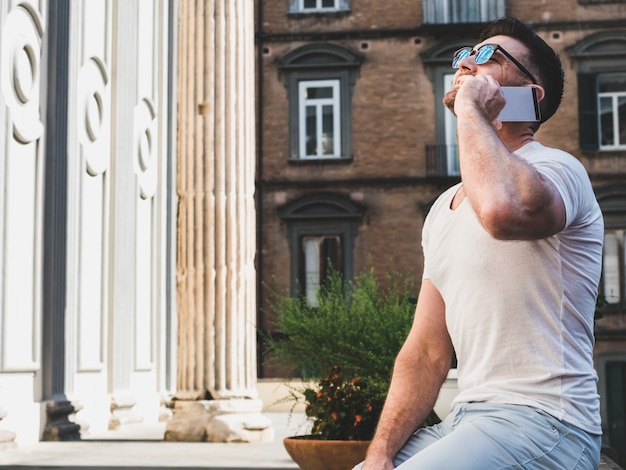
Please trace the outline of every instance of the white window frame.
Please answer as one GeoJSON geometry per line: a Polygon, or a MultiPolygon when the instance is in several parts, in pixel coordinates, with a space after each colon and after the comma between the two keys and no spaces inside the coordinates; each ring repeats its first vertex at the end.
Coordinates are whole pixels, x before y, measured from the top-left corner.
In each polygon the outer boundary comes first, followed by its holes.
{"type": "MultiPolygon", "coordinates": [[[[598,99],[598,128],[599,150],[621,150],[626,149],[626,141],[620,143],[619,120],[619,99],[626,99],[626,90],[622,91],[616,92],[598,92],[597,101],[598,99]],[[602,117],[603,113],[601,103],[603,98],[607,98],[611,99],[611,108],[609,112],[612,114],[613,137],[613,144],[602,144],[602,117]]],[[[621,124],[626,126],[626,122],[621,124]]]]}
{"type": "Polygon", "coordinates": [[[332,80],[304,80],[299,82],[298,99],[298,123],[299,157],[302,159],[314,159],[337,158],[341,158],[341,111],[340,88],[340,80],[334,79],[332,80]],[[316,107],[316,128],[317,132],[316,139],[317,144],[315,154],[307,154],[306,127],[306,113],[307,107],[316,107]],[[324,153],[323,144],[324,139],[322,126],[323,112],[323,106],[332,106],[333,113],[333,147],[331,153],[324,153]],[[332,98],[317,98],[313,99],[307,98],[307,90],[311,88],[332,88],[332,98]]]}
{"type": "Polygon", "coordinates": [[[317,12],[330,12],[346,10],[348,9],[345,0],[333,0],[333,7],[323,7],[323,0],[315,0],[315,7],[305,7],[305,0],[292,0],[292,6],[291,11],[296,12],[310,13],[317,12]]]}
{"type": "Polygon", "coordinates": [[[311,306],[315,307],[318,305],[317,296],[317,291],[319,287],[319,263],[320,251],[319,246],[322,237],[312,237],[304,237],[302,243],[303,243],[305,278],[305,283],[304,290],[308,301],[311,306]]]}
{"type": "Polygon", "coordinates": [[[304,292],[310,305],[314,307],[318,307],[318,300],[317,295],[322,279],[326,274],[321,271],[323,265],[322,260],[323,253],[322,248],[323,243],[328,239],[335,239],[340,250],[342,249],[341,244],[341,237],[338,235],[322,235],[318,236],[310,235],[302,237],[302,250],[304,254],[304,268],[305,272],[304,279],[304,292]]]}

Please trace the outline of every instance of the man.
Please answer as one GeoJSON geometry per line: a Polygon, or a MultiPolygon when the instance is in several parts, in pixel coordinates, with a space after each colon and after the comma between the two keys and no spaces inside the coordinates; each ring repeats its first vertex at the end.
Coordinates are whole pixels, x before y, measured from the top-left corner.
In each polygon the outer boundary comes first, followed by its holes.
{"type": "Polygon", "coordinates": [[[387,401],[365,462],[356,467],[363,470],[412,469],[590,469],[598,467],[601,439],[597,377],[593,365],[593,321],[601,264],[603,220],[586,171],[572,155],[542,146],[532,138],[541,122],[500,122],[498,116],[505,103],[500,86],[535,87],[544,122],[558,110],[563,90],[563,72],[557,54],[528,27],[516,19],[505,18],[488,25],[475,46],[458,50],[452,63],[457,69],[453,89],[444,97],[444,103],[456,116],[462,182],[440,195],[427,217],[423,230],[424,272],[413,326],[396,360],[387,401]],[[416,431],[433,406],[448,371],[454,350],[457,354],[459,392],[449,416],[438,425],[416,431]]]}

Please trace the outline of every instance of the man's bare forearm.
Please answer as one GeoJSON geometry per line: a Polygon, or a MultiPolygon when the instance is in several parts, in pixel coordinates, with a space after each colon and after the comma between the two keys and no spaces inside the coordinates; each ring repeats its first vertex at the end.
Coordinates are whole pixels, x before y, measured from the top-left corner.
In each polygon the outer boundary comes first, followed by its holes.
{"type": "MultiPolygon", "coordinates": [[[[393,458],[415,430],[421,426],[433,408],[440,388],[449,367],[449,360],[446,367],[438,370],[423,363],[416,362],[409,358],[405,359],[399,356],[396,362],[394,376],[389,392],[386,404],[380,419],[375,437],[370,446],[368,453],[368,461],[375,462],[392,462],[393,458]]],[[[371,468],[385,468],[375,465],[371,468]]],[[[371,467],[365,465],[364,470],[371,467]]]]}
{"type": "Polygon", "coordinates": [[[459,160],[464,189],[481,224],[494,237],[500,239],[535,239],[547,237],[561,230],[565,222],[564,208],[560,196],[551,182],[545,178],[526,161],[511,152],[532,141],[533,130],[530,126],[524,132],[518,131],[515,138],[507,138],[505,144],[501,137],[508,135],[507,131],[498,129],[493,120],[497,114],[481,102],[484,94],[500,96],[499,85],[493,79],[472,77],[467,79],[456,95],[457,127],[459,146],[459,160]]]}
{"type": "Polygon", "coordinates": [[[374,439],[370,445],[363,470],[385,470],[393,468],[393,458],[415,430],[421,426],[433,407],[441,386],[447,375],[452,354],[452,347],[445,323],[445,306],[439,293],[429,280],[425,280],[421,288],[412,329],[396,359],[390,388],[374,439]]]}

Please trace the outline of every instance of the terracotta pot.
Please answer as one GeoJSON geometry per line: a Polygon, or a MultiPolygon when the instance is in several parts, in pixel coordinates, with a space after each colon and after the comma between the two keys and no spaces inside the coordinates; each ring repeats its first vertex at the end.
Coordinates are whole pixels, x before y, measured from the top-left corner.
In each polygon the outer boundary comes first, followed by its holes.
{"type": "Polygon", "coordinates": [[[366,451],[370,441],[326,440],[320,439],[316,436],[306,435],[304,436],[298,436],[288,437],[283,440],[284,446],[293,461],[303,470],[350,470],[357,464],[364,460],[366,451]]]}

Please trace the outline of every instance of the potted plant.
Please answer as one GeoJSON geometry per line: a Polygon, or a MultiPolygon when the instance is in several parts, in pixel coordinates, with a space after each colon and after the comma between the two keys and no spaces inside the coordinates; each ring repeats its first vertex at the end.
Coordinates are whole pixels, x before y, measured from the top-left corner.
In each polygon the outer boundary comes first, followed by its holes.
{"type": "MultiPolygon", "coordinates": [[[[286,399],[294,401],[294,405],[304,399],[306,407],[305,411],[312,424],[310,435],[284,439],[285,447],[292,458],[304,470],[326,470],[350,468],[363,459],[367,446],[373,435],[386,397],[395,358],[411,327],[415,306],[415,297],[411,294],[415,283],[413,277],[392,272],[385,275],[385,288],[376,277],[372,267],[355,277],[354,281],[344,282],[339,272],[331,269],[326,283],[317,290],[317,305],[313,305],[303,296],[276,295],[273,307],[276,328],[280,334],[268,338],[269,347],[275,358],[291,366],[297,375],[314,383],[293,391],[286,399]],[[315,454],[312,465],[302,461],[306,452],[315,454]],[[340,446],[340,450],[329,450],[330,445],[340,446]]],[[[439,421],[433,410],[425,425],[439,421]]]]}

